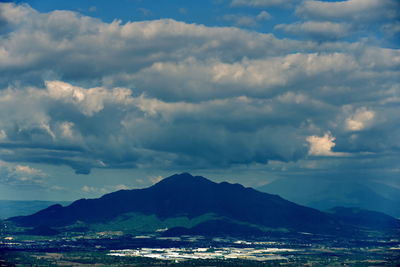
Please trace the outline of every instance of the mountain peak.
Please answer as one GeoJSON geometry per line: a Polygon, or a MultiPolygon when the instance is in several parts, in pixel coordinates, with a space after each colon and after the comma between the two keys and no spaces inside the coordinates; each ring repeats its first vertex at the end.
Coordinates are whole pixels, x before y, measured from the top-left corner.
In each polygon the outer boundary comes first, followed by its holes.
{"type": "Polygon", "coordinates": [[[206,184],[215,183],[210,180],[201,176],[194,176],[189,173],[185,172],[184,173],[176,174],[173,175],[165,178],[159,182],[153,185],[153,187],[173,186],[176,187],[190,187],[195,186],[201,184],[206,184]]]}
{"type": "Polygon", "coordinates": [[[285,228],[291,231],[322,232],[336,232],[341,226],[329,215],[316,210],[300,206],[276,196],[248,189],[238,184],[231,184],[226,182],[216,183],[201,176],[193,176],[187,172],[173,175],[148,188],[132,190],[119,191],[108,194],[98,199],[83,200],[77,201],[66,207],[60,207],[54,206],[29,216],[11,219],[16,223],[26,226],[33,227],[41,225],[54,226],[68,226],[80,221],[87,223],[107,222],[124,214],[135,213],[149,215],[154,215],[162,219],[180,217],[195,218],[207,214],[214,214],[221,217],[270,228],[285,228]]]}

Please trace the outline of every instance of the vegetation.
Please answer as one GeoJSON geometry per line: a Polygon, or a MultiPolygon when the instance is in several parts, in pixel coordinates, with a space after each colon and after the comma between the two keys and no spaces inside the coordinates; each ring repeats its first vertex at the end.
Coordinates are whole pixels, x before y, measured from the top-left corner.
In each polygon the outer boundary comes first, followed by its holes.
{"type": "Polygon", "coordinates": [[[127,213],[107,222],[93,224],[89,224],[88,227],[91,231],[99,232],[104,231],[121,231],[127,234],[134,234],[134,235],[146,233],[153,233],[158,230],[180,226],[188,228],[194,227],[200,223],[210,220],[218,218],[216,215],[210,213],[199,216],[193,218],[189,218],[185,216],[174,217],[162,219],[155,215],[146,215],[138,213],[127,213]]]}
{"type": "Polygon", "coordinates": [[[315,266],[397,266],[400,262],[400,257],[395,257],[390,259],[383,257],[375,256],[366,257],[365,255],[349,254],[345,256],[321,253],[320,255],[309,255],[305,254],[298,257],[294,257],[287,260],[276,260],[263,262],[237,259],[233,260],[194,260],[178,262],[172,261],[166,261],[140,257],[121,257],[109,256],[104,252],[80,252],[56,253],[0,252],[0,266],[95,266],[111,266],[171,266],[175,267],[198,266],[209,267],[213,266],[242,267],[252,266],[256,267],[267,266],[300,266],[304,265],[315,266]]]}

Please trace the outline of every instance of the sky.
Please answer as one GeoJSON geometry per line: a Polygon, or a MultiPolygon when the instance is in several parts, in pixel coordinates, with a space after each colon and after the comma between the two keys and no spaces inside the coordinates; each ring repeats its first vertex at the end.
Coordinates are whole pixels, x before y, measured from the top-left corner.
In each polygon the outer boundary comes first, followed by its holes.
{"type": "Polygon", "coordinates": [[[375,181],[400,187],[400,2],[396,0],[358,0],[336,1],[301,0],[120,0],[116,1],[94,0],[32,0],[28,1],[0,1],[0,199],[70,200],[100,196],[116,190],[147,187],[172,174],[186,172],[207,177],[215,181],[226,181],[257,187],[280,178],[302,179],[306,177],[354,181],[375,181]]]}

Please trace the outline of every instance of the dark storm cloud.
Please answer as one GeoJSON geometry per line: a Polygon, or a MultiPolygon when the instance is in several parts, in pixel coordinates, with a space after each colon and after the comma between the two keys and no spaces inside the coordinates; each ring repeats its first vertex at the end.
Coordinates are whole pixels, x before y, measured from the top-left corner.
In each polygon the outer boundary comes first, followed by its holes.
{"type": "MultiPolygon", "coordinates": [[[[400,125],[396,116],[400,103],[399,78],[400,50],[384,48],[370,44],[363,39],[352,42],[334,41],[350,33],[352,28],[335,21],[297,24],[307,30],[311,27],[325,42],[281,40],[271,35],[231,28],[209,27],[170,20],[161,20],[121,24],[118,20],[108,24],[73,12],[59,11],[42,14],[25,5],[0,4],[1,20],[8,30],[0,32],[0,159],[16,164],[28,162],[71,166],[77,173],[86,174],[93,168],[173,168],[192,169],[225,168],[235,165],[265,164],[271,160],[293,164],[309,158],[332,158],[347,168],[351,168],[351,162],[361,162],[366,154],[382,157],[383,161],[392,163],[400,146],[400,125]],[[337,36],[333,38],[323,37],[327,32],[337,36]]],[[[306,2],[297,10],[303,16],[312,17],[306,2]]],[[[253,1],[259,3],[266,3],[271,1],[253,1]]]]}

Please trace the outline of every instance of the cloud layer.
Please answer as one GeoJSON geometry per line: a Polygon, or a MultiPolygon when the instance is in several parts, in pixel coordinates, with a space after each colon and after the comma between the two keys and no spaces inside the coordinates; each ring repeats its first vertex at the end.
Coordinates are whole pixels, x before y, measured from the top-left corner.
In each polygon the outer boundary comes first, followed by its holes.
{"type": "MultiPolygon", "coordinates": [[[[266,164],[270,161],[293,162],[310,157],[350,157],[355,161],[364,159],[366,153],[377,157],[391,155],[389,161],[398,156],[400,145],[400,124],[397,116],[400,103],[400,53],[398,49],[390,49],[371,44],[362,39],[351,42],[337,41],[353,32],[355,21],[364,21],[367,17],[354,15],[361,10],[367,12],[377,10],[386,16],[397,17],[396,11],[391,11],[392,1],[352,1],[330,3],[317,1],[306,1],[297,8],[297,14],[312,21],[277,25],[277,29],[290,33],[308,34],[310,38],[302,41],[278,38],[271,34],[252,32],[231,27],[209,27],[167,19],[124,23],[117,21],[109,23],[67,11],[40,13],[26,5],[0,4],[0,158],[6,162],[68,165],[81,174],[88,174],[92,168],[153,168],[190,169],[226,168],[236,165],[266,164]],[[344,6],[346,12],[338,12],[344,6]]],[[[251,1],[249,5],[262,6],[273,4],[280,1],[251,1]]],[[[242,1],[233,1],[231,5],[242,5],[242,1]]]]}

